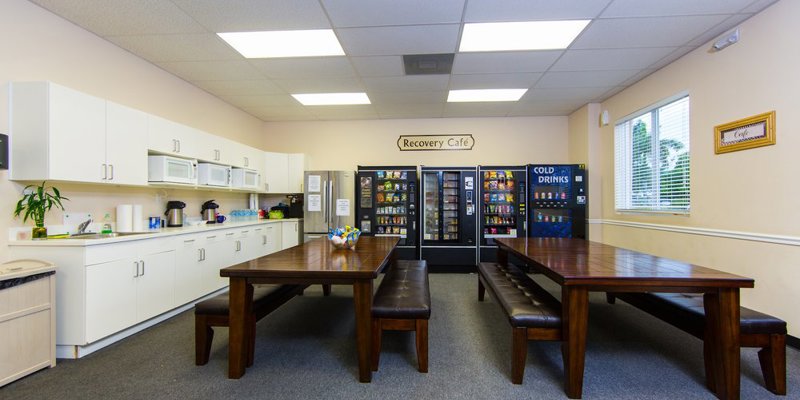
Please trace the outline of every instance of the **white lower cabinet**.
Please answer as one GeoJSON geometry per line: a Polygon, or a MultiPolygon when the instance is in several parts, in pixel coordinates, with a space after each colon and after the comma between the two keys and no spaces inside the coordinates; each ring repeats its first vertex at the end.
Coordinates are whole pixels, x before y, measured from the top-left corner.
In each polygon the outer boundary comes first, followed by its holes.
{"type": "Polygon", "coordinates": [[[281,223],[281,228],[282,232],[281,239],[281,248],[287,248],[295,246],[299,244],[299,221],[285,221],[281,223]]]}

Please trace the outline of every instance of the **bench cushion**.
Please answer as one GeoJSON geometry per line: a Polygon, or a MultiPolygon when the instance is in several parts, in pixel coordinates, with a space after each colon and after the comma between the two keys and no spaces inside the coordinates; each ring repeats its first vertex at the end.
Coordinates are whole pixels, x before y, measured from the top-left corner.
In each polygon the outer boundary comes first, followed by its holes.
{"type": "MultiPolygon", "coordinates": [[[[293,292],[298,290],[297,285],[276,285],[258,285],[254,286],[253,297],[253,310],[258,310],[278,298],[282,297],[288,293],[293,292]]],[[[212,298],[200,302],[195,305],[195,314],[206,315],[229,315],[229,293],[226,292],[212,298]]]]}
{"type": "Polygon", "coordinates": [[[426,319],[430,317],[431,306],[427,266],[424,260],[402,260],[395,263],[386,273],[373,299],[372,313],[373,317],[380,318],[403,319],[426,319]]]}
{"type": "MultiPolygon", "coordinates": [[[[633,305],[644,309],[659,316],[670,314],[690,325],[684,327],[676,322],[675,324],[700,338],[705,326],[705,315],[703,294],[699,293],[617,293],[616,296],[633,305]]],[[[744,307],[740,307],[740,334],[787,334],[786,322],[775,317],[744,307]]]]}
{"type": "Polygon", "coordinates": [[[489,289],[493,292],[509,318],[510,324],[515,327],[553,328],[560,329],[562,324],[560,302],[548,292],[536,283],[522,271],[515,267],[506,267],[490,263],[480,263],[478,269],[489,289]]]}

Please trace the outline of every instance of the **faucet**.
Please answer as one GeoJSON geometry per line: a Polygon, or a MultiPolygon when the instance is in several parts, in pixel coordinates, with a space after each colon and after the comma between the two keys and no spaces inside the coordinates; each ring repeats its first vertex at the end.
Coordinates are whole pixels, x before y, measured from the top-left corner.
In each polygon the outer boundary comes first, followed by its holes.
{"type": "Polygon", "coordinates": [[[87,220],[83,222],[78,225],[76,234],[84,234],[88,226],[92,221],[91,217],[90,219],[87,220]]]}

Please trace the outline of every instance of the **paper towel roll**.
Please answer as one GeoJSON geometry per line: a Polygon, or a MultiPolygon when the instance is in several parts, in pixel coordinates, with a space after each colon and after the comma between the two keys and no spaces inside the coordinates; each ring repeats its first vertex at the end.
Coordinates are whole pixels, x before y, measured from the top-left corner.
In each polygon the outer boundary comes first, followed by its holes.
{"type": "Polygon", "coordinates": [[[124,204],[116,206],[116,232],[131,232],[133,229],[133,205],[129,204],[124,204]]]}
{"type": "Polygon", "coordinates": [[[144,231],[143,224],[142,205],[138,204],[134,204],[132,212],[132,230],[135,232],[140,232],[144,231]]]}

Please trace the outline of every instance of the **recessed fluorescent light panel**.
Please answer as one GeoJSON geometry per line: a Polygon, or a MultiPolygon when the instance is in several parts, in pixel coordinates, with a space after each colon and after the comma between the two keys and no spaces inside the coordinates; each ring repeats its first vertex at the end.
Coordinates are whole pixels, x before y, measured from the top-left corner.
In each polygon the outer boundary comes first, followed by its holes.
{"type": "Polygon", "coordinates": [[[495,23],[477,23],[465,24],[462,35],[459,51],[464,52],[498,51],[535,50],[566,49],[583,30],[591,20],[569,20],[567,21],[542,21],[495,23]]]}
{"type": "Polygon", "coordinates": [[[490,102],[513,101],[518,101],[525,93],[528,89],[483,89],[481,90],[450,90],[447,101],[450,102],[490,102]]]}
{"type": "Polygon", "coordinates": [[[370,104],[371,103],[366,93],[318,93],[316,94],[292,94],[293,97],[305,106],[326,105],[347,105],[370,104]]]}
{"type": "Polygon", "coordinates": [[[308,57],[313,56],[341,56],[345,54],[333,31],[329,29],[319,30],[269,31],[217,33],[220,37],[246,58],[308,57]]]}

